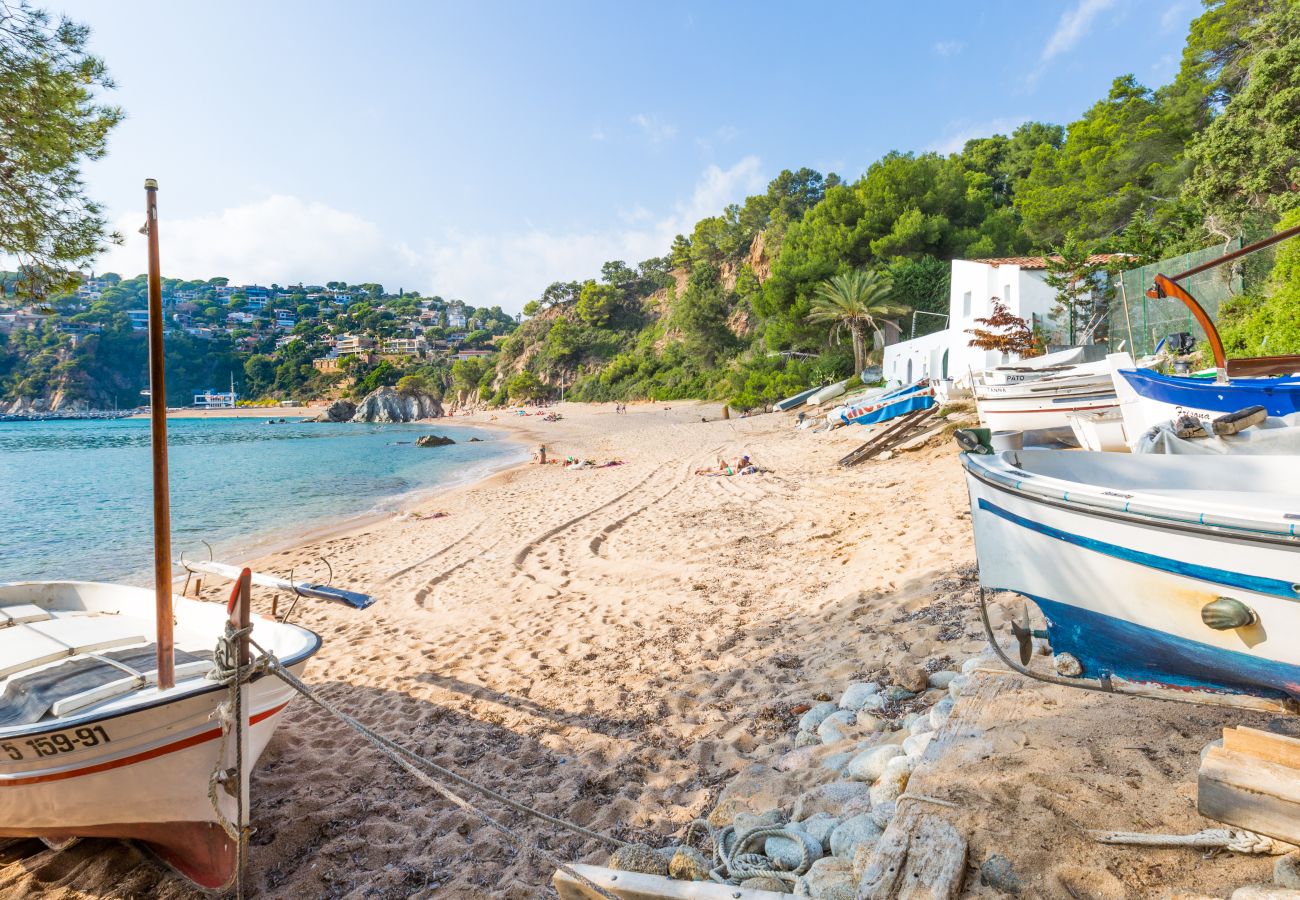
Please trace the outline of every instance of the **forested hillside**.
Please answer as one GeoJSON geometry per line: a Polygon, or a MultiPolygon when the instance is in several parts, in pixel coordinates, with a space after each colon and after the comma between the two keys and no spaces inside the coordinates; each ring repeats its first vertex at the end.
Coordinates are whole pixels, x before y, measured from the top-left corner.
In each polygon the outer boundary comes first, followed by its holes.
{"type": "MultiPolygon", "coordinates": [[[[1106,251],[1132,254],[1131,265],[1271,230],[1300,203],[1300,3],[1295,0],[1211,0],[1189,31],[1179,74],[1172,84],[1150,89],[1131,75],[1116,77],[1108,93],[1066,126],[1029,121],[1010,133],[971,140],[955,154],[891,152],[854,180],[804,169],[782,172],[765,191],[697,223],[691,235],[679,235],[663,257],[631,266],[616,260],[605,265],[598,280],[554,283],[524,309],[531,318],[503,343],[488,396],[524,398],[564,385],[574,399],[724,397],[742,409],[765,403],[815,381],[847,375],[852,367],[848,343],[837,343],[833,329],[809,318],[811,300],[828,277],[854,269],[878,270],[893,286],[891,301],[912,310],[946,311],[949,259],[1061,252],[1068,259],[1106,251]]],[[[1300,292],[1295,273],[1280,267],[1267,288],[1231,306],[1224,325],[1238,350],[1258,349],[1268,322],[1300,320],[1300,292]]],[[[1300,327],[1292,324],[1269,342],[1269,353],[1300,351],[1300,327]]],[[[933,330],[941,320],[919,316],[917,333],[933,330]]]]}

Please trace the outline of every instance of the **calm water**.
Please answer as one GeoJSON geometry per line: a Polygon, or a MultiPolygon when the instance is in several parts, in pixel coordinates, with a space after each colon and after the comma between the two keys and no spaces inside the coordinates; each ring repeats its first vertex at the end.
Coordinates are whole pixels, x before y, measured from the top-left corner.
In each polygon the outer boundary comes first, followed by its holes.
{"type": "MultiPolygon", "coordinates": [[[[173,552],[207,558],[201,539],[217,547],[217,558],[232,561],[250,550],[316,528],[370,512],[396,508],[404,496],[468,480],[527,457],[523,447],[487,430],[453,425],[267,424],[265,419],[177,419],[169,422],[173,552]],[[430,432],[452,436],[458,444],[439,448],[415,448],[414,438],[430,432]]],[[[100,422],[0,423],[0,581],[39,579],[114,580],[147,583],[152,576],[149,422],[143,419],[100,422]]]]}

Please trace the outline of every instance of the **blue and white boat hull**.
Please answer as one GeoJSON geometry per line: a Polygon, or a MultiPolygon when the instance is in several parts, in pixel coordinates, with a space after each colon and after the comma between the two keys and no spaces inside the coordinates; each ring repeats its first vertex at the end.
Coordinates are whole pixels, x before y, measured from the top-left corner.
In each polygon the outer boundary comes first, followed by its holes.
{"type": "Polygon", "coordinates": [[[1169,376],[1133,366],[1126,354],[1112,354],[1113,378],[1130,441],[1134,441],[1153,426],[1183,416],[1192,416],[1205,421],[1253,406],[1264,406],[1270,416],[1286,416],[1300,411],[1300,378],[1237,378],[1225,382],[1182,376],[1169,376]]]}
{"type": "Polygon", "coordinates": [[[913,411],[927,409],[935,405],[934,389],[928,383],[920,382],[890,391],[881,394],[858,403],[846,405],[839,413],[840,421],[846,424],[876,424],[884,422],[913,411]]]}
{"type": "Polygon", "coordinates": [[[1035,602],[1044,615],[1053,653],[1071,653],[1082,665],[1082,677],[1151,688],[1163,695],[1204,701],[1207,695],[1243,695],[1277,702],[1300,696],[1300,538],[1293,531],[1300,522],[1300,491],[1291,458],[1157,457],[1050,451],[1016,451],[988,457],[964,456],[982,588],[1013,591],[1035,602]],[[1218,631],[1202,621],[1202,608],[1226,596],[1254,611],[1254,623],[1218,631]],[[1241,463],[1249,465],[1265,493],[1270,482],[1278,487],[1271,504],[1251,508],[1251,492],[1235,492],[1230,486],[1242,482],[1241,463]],[[1122,466],[1093,460],[1043,461],[1043,452],[1063,457],[1106,457],[1126,463],[1122,466]],[[1296,513],[1285,511],[1293,500],[1296,513]]]}

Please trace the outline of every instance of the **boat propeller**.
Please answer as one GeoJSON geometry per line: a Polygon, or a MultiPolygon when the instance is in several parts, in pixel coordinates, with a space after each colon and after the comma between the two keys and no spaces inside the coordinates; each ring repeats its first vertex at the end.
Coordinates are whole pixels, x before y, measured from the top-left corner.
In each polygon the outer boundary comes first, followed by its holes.
{"type": "Polygon", "coordinates": [[[1018,623],[1013,619],[1009,629],[1018,642],[1021,665],[1028,665],[1032,657],[1033,646],[1032,641],[1034,637],[1047,638],[1047,633],[1042,630],[1036,630],[1032,628],[1028,603],[1024,601],[1021,612],[1022,622],[1018,623]]]}

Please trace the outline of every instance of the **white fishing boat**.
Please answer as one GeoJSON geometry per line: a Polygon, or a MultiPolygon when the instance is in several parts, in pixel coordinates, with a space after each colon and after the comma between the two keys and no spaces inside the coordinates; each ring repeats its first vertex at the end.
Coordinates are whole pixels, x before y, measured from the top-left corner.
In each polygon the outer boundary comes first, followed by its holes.
{"type": "MultiPolygon", "coordinates": [[[[223,773],[235,765],[234,731],[222,720],[229,717],[229,688],[209,678],[229,613],[221,605],[174,597],[174,687],[159,687],[153,590],[88,582],[31,582],[0,585],[0,837],[39,837],[56,846],[76,837],[103,837],[138,840],[187,878],[208,890],[228,886],[235,871],[237,844],[226,831],[239,823],[238,795],[225,790],[223,773]]],[[[247,683],[244,711],[248,731],[242,784],[264,750],[295,691],[280,679],[264,672],[247,683]]],[[[252,639],[272,653],[297,676],[321,643],[308,629],[253,616],[252,639]]]]}
{"type": "Polygon", "coordinates": [[[57,847],[83,836],[134,839],[203,889],[224,890],[235,882],[247,849],[250,774],[295,690],[280,676],[297,677],[321,644],[317,634],[295,625],[251,615],[250,587],[253,582],[308,596],[322,596],[364,607],[371,598],[323,586],[299,584],[211,562],[189,568],[236,582],[228,606],[174,596],[170,534],[166,404],[156,182],[145,182],[149,263],[148,286],[154,564],[154,589],[78,581],[23,582],[0,585],[0,837],[35,837],[57,847]],[[271,656],[254,665],[252,641],[271,656]]]}
{"type": "Polygon", "coordinates": [[[846,380],[826,386],[813,393],[807,398],[806,402],[808,406],[817,406],[827,401],[843,395],[846,391],[849,381],[846,380]]]}
{"type": "MultiPolygon", "coordinates": [[[[1091,688],[1294,712],[1300,695],[1300,572],[1300,473],[1291,457],[1174,456],[1022,450],[984,456],[964,454],[982,589],[1016,592],[1039,606],[1053,653],[1074,656],[1077,678],[1055,679],[1091,688]]],[[[1027,624],[1016,628],[1026,664],[1031,630],[1027,624]]]]}
{"type": "Polygon", "coordinates": [[[982,425],[993,430],[1016,430],[1065,429],[1071,427],[1067,416],[1072,413],[1105,411],[1117,406],[1116,392],[1108,369],[1091,367],[1084,371],[1073,369],[1029,381],[1005,384],[986,384],[977,382],[974,389],[978,414],[982,425]]]}

